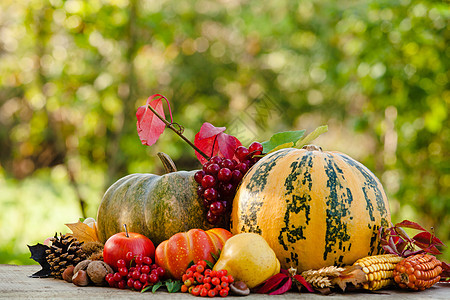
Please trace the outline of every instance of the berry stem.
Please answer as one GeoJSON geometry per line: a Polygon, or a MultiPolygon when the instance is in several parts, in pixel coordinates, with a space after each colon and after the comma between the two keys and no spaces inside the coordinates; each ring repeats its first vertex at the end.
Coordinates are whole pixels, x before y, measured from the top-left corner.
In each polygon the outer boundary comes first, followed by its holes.
{"type": "Polygon", "coordinates": [[[196,151],[206,159],[208,160],[211,158],[208,156],[197,147],[188,139],[183,135],[181,131],[177,130],[173,125],[173,123],[169,122],[157,112],[154,108],[149,105],[148,106],[148,107],[160,120],[164,122],[167,127],[173,131],[179,136],[186,142],[196,151]]]}
{"type": "Polygon", "coordinates": [[[207,157],[208,160],[212,158],[214,155],[214,149],[218,135],[216,135],[214,139],[212,147],[211,155],[208,159],[207,157]]]}

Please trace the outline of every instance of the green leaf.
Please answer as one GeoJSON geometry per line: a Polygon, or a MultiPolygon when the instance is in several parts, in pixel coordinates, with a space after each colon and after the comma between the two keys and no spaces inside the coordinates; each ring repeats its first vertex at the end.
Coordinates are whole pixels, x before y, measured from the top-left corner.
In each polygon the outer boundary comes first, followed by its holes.
{"type": "Polygon", "coordinates": [[[169,293],[175,293],[181,290],[182,283],[180,282],[182,281],[175,281],[169,280],[167,281],[166,282],[166,286],[168,290],[169,293]]]}
{"type": "Polygon", "coordinates": [[[205,259],[204,260],[207,264],[207,266],[211,269],[213,269],[214,265],[215,264],[205,259]]]}
{"type": "Polygon", "coordinates": [[[217,254],[216,254],[212,252],[210,252],[211,255],[216,262],[217,262],[218,258],[219,260],[220,254],[220,249],[219,249],[217,254]]]}
{"type": "Polygon", "coordinates": [[[327,125],[323,125],[318,127],[312,132],[309,134],[303,139],[296,144],[295,147],[300,149],[304,146],[308,144],[322,134],[328,131],[328,127],[327,125]]]}
{"type": "Polygon", "coordinates": [[[296,131],[292,131],[280,132],[275,134],[271,137],[269,141],[266,141],[260,144],[264,145],[263,146],[263,153],[267,153],[271,151],[275,148],[281,145],[292,142],[294,144],[304,135],[305,131],[306,130],[300,130],[296,131]]]}
{"type": "Polygon", "coordinates": [[[141,291],[141,293],[143,293],[149,291],[151,288],[152,290],[153,285],[148,285],[144,287],[141,291]]]}
{"type": "Polygon", "coordinates": [[[165,281],[165,283],[166,287],[169,292],[169,294],[172,290],[174,285],[174,282],[172,280],[169,280],[165,281]]]}
{"type": "Polygon", "coordinates": [[[157,282],[157,283],[153,285],[152,289],[152,293],[154,293],[164,284],[162,283],[164,282],[161,281],[157,282]]]}
{"type": "Polygon", "coordinates": [[[193,265],[195,264],[193,260],[188,264],[188,267],[186,268],[189,268],[193,265]]]}

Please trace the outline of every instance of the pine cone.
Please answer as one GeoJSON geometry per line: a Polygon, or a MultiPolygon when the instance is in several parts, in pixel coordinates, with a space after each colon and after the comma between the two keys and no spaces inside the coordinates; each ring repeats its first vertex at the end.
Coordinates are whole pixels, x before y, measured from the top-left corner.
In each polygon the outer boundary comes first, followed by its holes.
{"type": "Polygon", "coordinates": [[[324,288],[331,287],[334,285],[331,281],[332,278],[340,276],[342,271],[344,271],[344,268],[333,266],[328,266],[330,267],[325,267],[318,270],[310,270],[302,272],[301,276],[305,278],[306,281],[316,288],[324,288]]]}
{"type": "Polygon", "coordinates": [[[82,249],[83,242],[79,242],[77,239],[70,235],[60,234],[59,238],[56,232],[54,237],[50,239],[51,243],[50,247],[46,251],[46,259],[50,266],[51,272],[52,277],[62,279],[62,274],[67,267],[71,265],[75,266],[79,262],[85,259],[86,255],[82,249]]]}

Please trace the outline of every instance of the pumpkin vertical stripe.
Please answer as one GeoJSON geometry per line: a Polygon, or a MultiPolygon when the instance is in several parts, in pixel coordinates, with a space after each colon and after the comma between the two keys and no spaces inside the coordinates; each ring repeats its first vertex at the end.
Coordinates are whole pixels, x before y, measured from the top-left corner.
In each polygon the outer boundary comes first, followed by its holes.
{"type": "Polygon", "coordinates": [[[338,168],[335,163],[332,155],[328,154],[324,159],[325,165],[324,167],[327,180],[327,186],[330,193],[325,202],[327,206],[326,213],[327,216],[326,221],[325,247],[323,255],[323,260],[327,260],[328,253],[332,252],[336,245],[336,243],[340,243],[340,249],[342,249],[342,243],[349,241],[350,237],[348,231],[345,217],[347,217],[348,209],[345,205],[346,200],[341,198],[341,196],[337,192],[342,190],[343,186],[338,178],[338,174],[342,174],[342,170],[338,168]]]}
{"type": "Polygon", "coordinates": [[[231,218],[231,230],[233,234],[244,232],[254,232],[263,236],[275,252],[283,268],[295,267],[299,270],[318,269],[325,266],[351,264],[359,258],[380,252],[379,241],[376,236],[379,227],[390,222],[389,206],[380,181],[366,168],[346,155],[336,152],[328,152],[311,149],[294,149],[290,148],[277,151],[264,157],[252,167],[244,177],[234,200],[231,218]]]}
{"type": "MultiPolygon", "coordinates": [[[[366,180],[365,183],[366,187],[373,190],[375,194],[375,200],[377,207],[377,209],[383,217],[386,217],[388,212],[387,211],[386,204],[383,196],[385,192],[380,190],[381,184],[374,174],[368,169],[360,163],[352,159],[348,156],[344,154],[337,154],[345,160],[347,164],[355,168],[363,175],[366,180]]],[[[385,222],[384,218],[382,226],[389,226],[389,223],[385,222]]],[[[368,199],[366,196],[366,202],[368,199]]]]}

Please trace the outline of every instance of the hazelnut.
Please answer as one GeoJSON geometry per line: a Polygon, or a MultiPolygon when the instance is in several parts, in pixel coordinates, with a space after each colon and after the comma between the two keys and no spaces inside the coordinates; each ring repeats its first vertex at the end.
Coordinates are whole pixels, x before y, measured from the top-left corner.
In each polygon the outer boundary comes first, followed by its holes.
{"type": "Polygon", "coordinates": [[[91,261],[92,260],[84,260],[80,262],[75,266],[75,267],[73,271],[74,275],[75,274],[80,270],[86,270],[87,267],[91,261]]]}
{"type": "Polygon", "coordinates": [[[236,281],[238,282],[234,282],[229,286],[230,288],[230,292],[234,295],[241,296],[245,296],[250,294],[250,291],[245,282],[241,281],[236,281]]]}
{"type": "Polygon", "coordinates": [[[86,270],[87,273],[89,277],[94,284],[99,286],[107,284],[105,278],[108,273],[112,273],[114,272],[112,268],[106,263],[102,261],[92,261],[88,266],[86,270]]]}
{"type": "Polygon", "coordinates": [[[89,283],[89,279],[87,275],[86,271],[82,270],[78,270],[80,271],[76,272],[72,279],[72,281],[75,285],[80,286],[87,286],[89,283]]]}
{"type": "Polygon", "coordinates": [[[62,278],[66,281],[70,283],[72,282],[72,278],[74,274],[74,267],[73,265],[69,265],[64,271],[62,275],[62,278]]]}

